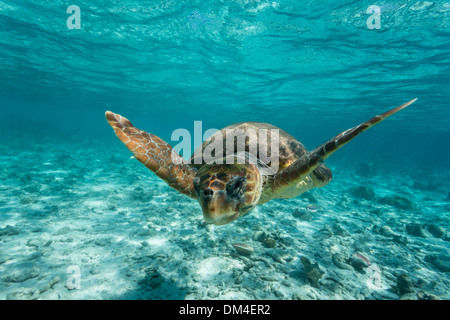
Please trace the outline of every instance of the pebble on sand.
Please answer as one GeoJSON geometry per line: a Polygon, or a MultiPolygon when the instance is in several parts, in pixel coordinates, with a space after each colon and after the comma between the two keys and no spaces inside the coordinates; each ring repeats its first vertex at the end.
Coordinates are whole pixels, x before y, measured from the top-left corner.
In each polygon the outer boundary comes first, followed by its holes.
{"type": "Polygon", "coordinates": [[[249,256],[250,255],[255,252],[254,251],[253,248],[245,244],[241,243],[237,243],[233,244],[234,249],[239,253],[243,255],[249,256]]]}
{"type": "Polygon", "coordinates": [[[363,273],[365,268],[367,268],[370,264],[370,263],[367,257],[366,257],[362,254],[358,252],[351,256],[348,262],[356,271],[361,272],[363,273]]]}
{"type": "Polygon", "coordinates": [[[425,257],[425,261],[429,262],[440,271],[445,272],[450,272],[450,256],[444,256],[438,255],[440,256],[432,255],[428,255],[425,257]]]}
{"type": "Polygon", "coordinates": [[[396,235],[389,226],[385,225],[384,225],[380,227],[379,232],[382,235],[386,237],[392,237],[396,236],[396,235]]]}
{"type": "Polygon", "coordinates": [[[310,221],[312,220],[312,216],[310,212],[306,211],[300,210],[296,208],[293,213],[293,216],[300,219],[301,220],[306,221],[310,221]]]}
{"type": "Polygon", "coordinates": [[[37,300],[39,296],[39,290],[28,288],[18,288],[18,289],[11,293],[10,293],[6,296],[6,300],[37,300]]]}
{"type": "Polygon", "coordinates": [[[419,237],[423,237],[426,238],[427,236],[424,231],[421,224],[419,223],[410,223],[405,226],[405,227],[408,234],[419,237]]]}
{"type": "Polygon", "coordinates": [[[366,186],[359,186],[349,190],[350,193],[353,197],[362,199],[367,200],[372,200],[375,196],[375,195],[374,191],[370,188],[366,186]]]}
{"type": "Polygon", "coordinates": [[[379,199],[379,203],[384,204],[390,205],[398,209],[405,210],[409,210],[413,208],[413,204],[409,199],[396,195],[391,195],[379,199]]]}
{"type": "Polygon", "coordinates": [[[325,272],[320,269],[318,263],[311,263],[308,258],[302,256],[301,259],[306,277],[310,282],[312,286],[317,287],[319,286],[319,281],[322,276],[325,272]]]}
{"type": "Polygon", "coordinates": [[[397,290],[400,296],[405,294],[412,293],[413,291],[413,286],[409,278],[406,274],[402,274],[398,276],[396,282],[397,290]]]}
{"type": "Polygon", "coordinates": [[[445,237],[446,231],[443,227],[433,224],[428,224],[424,227],[434,236],[432,237],[441,238],[445,237]]]}
{"type": "Polygon", "coordinates": [[[4,236],[9,236],[18,235],[20,232],[19,228],[17,228],[13,226],[7,225],[7,226],[1,229],[0,230],[0,238],[4,236]]]}
{"type": "Polygon", "coordinates": [[[12,265],[4,274],[2,280],[6,282],[11,282],[16,283],[23,282],[29,279],[39,276],[40,272],[40,268],[35,264],[26,262],[27,263],[21,263],[16,265],[12,265]]]}

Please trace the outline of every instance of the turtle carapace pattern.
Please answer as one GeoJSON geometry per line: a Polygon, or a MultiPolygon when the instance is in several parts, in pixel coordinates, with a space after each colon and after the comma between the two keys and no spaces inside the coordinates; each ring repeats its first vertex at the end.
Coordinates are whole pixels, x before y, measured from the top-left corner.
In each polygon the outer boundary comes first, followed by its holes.
{"type": "Polygon", "coordinates": [[[253,122],[241,122],[222,129],[207,139],[191,157],[190,161],[185,160],[173,150],[169,144],[153,134],[138,129],[127,119],[110,111],[106,111],[106,118],[117,136],[134,155],[134,157],[167,183],[171,187],[183,194],[197,200],[200,204],[205,222],[217,225],[224,225],[244,215],[257,206],[273,199],[296,197],[310,189],[325,186],[332,178],[331,170],[324,165],[324,161],[337,150],[361,133],[416,101],[415,99],[377,116],[353,128],[346,130],[313,150],[309,151],[291,135],[281,129],[267,123],[253,122]],[[218,143],[223,145],[222,154],[212,162],[204,160],[202,151],[214,149],[218,143]],[[275,129],[278,133],[278,150],[271,150],[271,139],[259,139],[259,132],[269,132],[275,129]],[[260,150],[265,150],[269,155],[277,154],[277,157],[270,157],[270,163],[262,162],[260,150]],[[237,154],[236,144],[241,138],[245,147],[237,154]],[[233,132],[231,144],[227,144],[227,134],[233,132]],[[230,145],[235,148],[226,148],[230,145]]]}

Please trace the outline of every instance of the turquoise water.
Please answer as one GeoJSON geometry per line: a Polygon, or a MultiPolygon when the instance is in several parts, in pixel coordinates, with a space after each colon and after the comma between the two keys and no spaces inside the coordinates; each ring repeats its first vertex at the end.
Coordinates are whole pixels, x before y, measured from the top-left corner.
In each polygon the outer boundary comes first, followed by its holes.
{"type": "Polygon", "coordinates": [[[0,299],[401,299],[449,298],[450,128],[450,54],[450,4],[445,1],[109,1],[6,1],[0,1],[0,189],[0,299]],[[256,208],[251,214],[223,227],[204,226],[199,203],[174,191],[134,159],[115,136],[104,117],[106,109],[125,116],[139,128],[152,133],[171,143],[172,131],[182,128],[194,133],[194,121],[202,121],[202,131],[244,121],[268,122],[285,130],[311,150],[341,132],[417,97],[417,102],[358,137],[327,160],[335,179],[327,186],[290,200],[274,200],[256,208]],[[303,257],[319,266],[323,275],[312,280],[303,257]],[[80,29],[73,28],[71,17],[70,5],[79,6],[80,29]],[[250,256],[240,255],[232,245],[241,242],[255,250],[250,256]],[[72,277],[78,269],[82,286],[70,289],[72,277]],[[367,9],[374,4],[379,10],[379,29],[372,12],[367,9]]]}

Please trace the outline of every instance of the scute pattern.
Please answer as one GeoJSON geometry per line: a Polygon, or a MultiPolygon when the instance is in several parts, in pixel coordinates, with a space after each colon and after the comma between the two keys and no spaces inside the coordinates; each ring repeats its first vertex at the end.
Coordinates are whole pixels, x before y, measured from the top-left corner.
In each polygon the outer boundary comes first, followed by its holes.
{"type": "Polygon", "coordinates": [[[168,183],[169,186],[186,195],[192,198],[196,198],[193,180],[196,174],[196,170],[188,166],[183,158],[176,153],[169,144],[158,137],[154,135],[138,129],[127,119],[117,114],[107,111],[106,118],[117,136],[134,155],[136,159],[142,163],[159,177],[168,183]],[[171,160],[174,159],[175,163],[171,160]]]}

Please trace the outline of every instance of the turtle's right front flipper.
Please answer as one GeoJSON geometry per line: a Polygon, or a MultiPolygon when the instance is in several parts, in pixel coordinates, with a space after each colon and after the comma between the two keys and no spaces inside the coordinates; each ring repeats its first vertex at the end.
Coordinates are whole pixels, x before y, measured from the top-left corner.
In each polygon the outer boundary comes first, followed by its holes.
{"type": "MultiPolygon", "coordinates": [[[[298,159],[288,167],[278,173],[274,176],[273,189],[276,193],[284,188],[298,183],[319,166],[327,158],[336,151],[361,133],[392,115],[405,108],[417,100],[416,98],[400,106],[375,117],[355,127],[341,133],[312,151],[298,159]]],[[[324,175],[323,181],[319,180],[314,182],[316,187],[320,187],[326,185],[331,178],[324,175]]]]}
{"type": "Polygon", "coordinates": [[[155,135],[140,130],[133,126],[129,120],[117,114],[107,111],[105,115],[108,122],[114,130],[117,136],[134,155],[136,159],[142,163],[159,177],[168,183],[170,187],[192,198],[196,198],[196,195],[193,181],[197,172],[185,163],[183,158],[174,151],[170,145],[155,135]]]}

